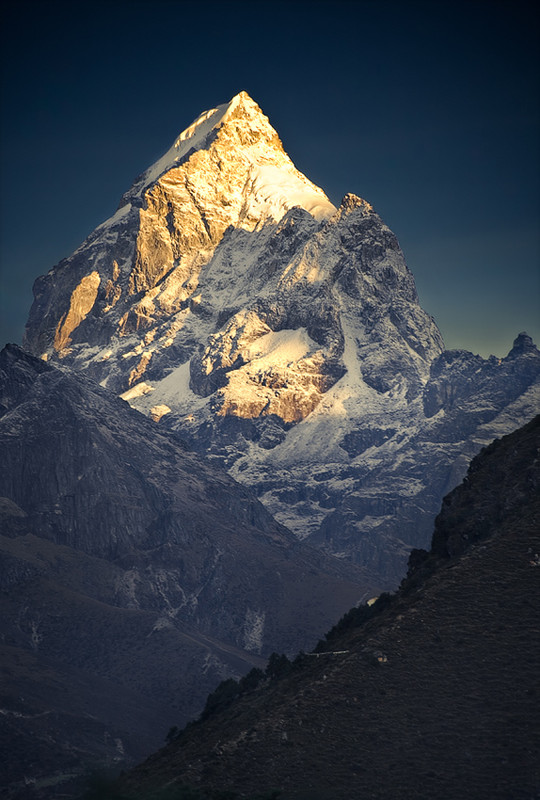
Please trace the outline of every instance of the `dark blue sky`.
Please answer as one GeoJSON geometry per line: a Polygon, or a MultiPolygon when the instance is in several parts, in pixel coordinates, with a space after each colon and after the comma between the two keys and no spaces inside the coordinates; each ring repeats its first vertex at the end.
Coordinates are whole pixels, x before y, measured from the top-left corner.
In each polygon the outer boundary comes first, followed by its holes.
{"type": "Polygon", "coordinates": [[[530,3],[514,2],[274,2],[111,2],[105,3],[14,3],[3,12],[1,149],[0,342],[20,340],[30,304],[32,281],[74,250],[95,226],[111,215],[133,179],[164,152],[178,133],[203,110],[227,101],[242,88],[248,91],[269,117],[298,168],[326,191],[335,204],[349,190],[367,199],[396,233],[417,283],[422,304],[437,320],[448,347],[462,347],[484,354],[506,355],[517,332],[527,330],[540,344],[540,201],[538,24],[530,3]]]}

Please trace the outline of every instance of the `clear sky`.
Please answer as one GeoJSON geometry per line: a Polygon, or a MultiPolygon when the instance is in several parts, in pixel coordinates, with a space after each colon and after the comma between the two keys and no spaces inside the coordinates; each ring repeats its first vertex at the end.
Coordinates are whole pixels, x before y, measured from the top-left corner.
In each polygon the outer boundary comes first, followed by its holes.
{"type": "Polygon", "coordinates": [[[171,0],[54,3],[18,1],[2,12],[1,70],[2,86],[0,201],[0,342],[21,341],[34,279],[72,252],[97,225],[112,214],[136,176],[160,156],[201,111],[225,102],[243,88],[258,102],[278,132],[295,165],[326,192],[336,205],[349,190],[367,199],[397,235],[415,278],[423,307],[436,318],[448,348],[465,348],[484,355],[506,355],[517,333],[526,329],[540,345],[540,158],[538,22],[529,2],[393,2],[382,0],[286,2],[175,2],[171,0]]]}

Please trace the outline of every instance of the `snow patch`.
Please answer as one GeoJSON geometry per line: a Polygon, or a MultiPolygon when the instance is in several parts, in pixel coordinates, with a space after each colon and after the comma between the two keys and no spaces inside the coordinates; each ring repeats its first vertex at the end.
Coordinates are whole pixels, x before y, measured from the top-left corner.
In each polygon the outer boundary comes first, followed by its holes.
{"type": "Polygon", "coordinates": [[[265,611],[257,611],[247,608],[244,624],[244,648],[249,651],[260,653],[263,645],[263,638],[265,619],[265,611]]]}
{"type": "Polygon", "coordinates": [[[329,201],[324,192],[299,173],[295,171],[272,165],[253,167],[251,173],[251,182],[247,208],[248,214],[257,217],[262,216],[263,211],[278,222],[288,210],[296,206],[300,206],[310,213],[318,222],[323,221],[333,216],[336,211],[335,206],[329,201]]]}
{"type": "Polygon", "coordinates": [[[291,329],[267,333],[257,339],[251,344],[244,348],[244,354],[251,362],[258,361],[258,368],[262,370],[271,366],[290,366],[301,359],[315,352],[319,347],[309,336],[305,328],[291,329]]]}
{"type": "Polygon", "coordinates": [[[143,413],[150,413],[152,408],[156,406],[156,397],[160,401],[158,405],[173,409],[178,413],[184,413],[183,409],[188,408],[191,416],[208,404],[209,399],[200,397],[192,392],[189,385],[190,381],[190,362],[188,361],[171,371],[165,378],[158,382],[151,388],[154,393],[152,397],[147,396],[148,392],[142,392],[131,395],[129,399],[132,405],[143,413]]]}
{"type": "Polygon", "coordinates": [[[132,208],[131,203],[127,203],[121,207],[109,218],[99,225],[96,229],[97,230],[108,228],[113,226],[116,224],[128,214],[132,208]]]}

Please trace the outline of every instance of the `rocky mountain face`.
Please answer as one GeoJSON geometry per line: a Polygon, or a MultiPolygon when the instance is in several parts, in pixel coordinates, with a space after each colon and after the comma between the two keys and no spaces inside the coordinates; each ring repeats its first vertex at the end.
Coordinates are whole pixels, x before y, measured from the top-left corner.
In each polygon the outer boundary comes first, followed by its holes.
{"type": "Polygon", "coordinates": [[[135,761],[161,744],[170,725],[189,720],[200,711],[208,693],[224,676],[241,675],[259,664],[274,650],[290,652],[313,645],[323,629],[352,604],[377,592],[377,584],[363,571],[301,544],[267,512],[250,491],[191,451],[172,434],[87,378],[37,360],[13,345],[0,352],[0,568],[2,679],[0,706],[0,743],[5,757],[2,769],[3,796],[30,797],[54,796],[54,784],[98,761],[135,761]]]}
{"type": "Polygon", "coordinates": [[[395,595],[380,599],[375,606],[352,609],[327,636],[324,645],[267,675],[256,687],[210,717],[187,728],[178,738],[102,795],[103,800],[163,800],[177,796],[202,800],[225,796],[232,798],[277,797],[281,800],[333,800],[374,797],[384,800],[409,800],[471,798],[478,800],[530,800],[540,792],[540,744],[538,717],[540,650],[538,641],[540,546],[540,420],[539,416],[527,426],[485,448],[473,461],[464,482],[446,497],[437,520],[431,552],[413,551],[408,575],[395,595]]]}
{"type": "Polygon", "coordinates": [[[79,369],[183,437],[190,447],[215,459],[238,481],[252,488],[273,516],[298,536],[340,557],[365,566],[378,581],[399,583],[411,547],[426,546],[442,496],[462,479],[468,462],[482,445],[530,420],[540,405],[540,354],[526,334],[519,335],[506,359],[484,359],[464,351],[446,351],[436,325],[420,306],[412,278],[395,237],[366,201],[348,194],[338,209],[289,160],[274,129],[253,100],[243,91],[228,103],[201,115],[123,197],[115,215],[97,228],[75,253],[38,280],[24,344],[33,354],[79,369]]]}

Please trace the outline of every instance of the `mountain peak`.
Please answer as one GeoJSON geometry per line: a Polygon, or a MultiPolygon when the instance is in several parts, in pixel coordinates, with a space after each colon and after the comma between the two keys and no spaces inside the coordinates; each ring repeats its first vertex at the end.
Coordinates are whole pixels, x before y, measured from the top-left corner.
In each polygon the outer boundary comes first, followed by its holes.
{"type": "Polygon", "coordinates": [[[514,341],[512,348],[508,354],[507,358],[511,359],[527,353],[538,355],[538,350],[531,337],[525,332],[520,332],[514,341]]]}
{"type": "Polygon", "coordinates": [[[256,119],[271,131],[270,138],[279,140],[275,131],[271,126],[268,119],[255,101],[245,91],[241,91],[228,102],[203,112],[178,136],[171,149],[182,152],[182,156],[186,151],[185,144],[189,143],[190,147],[198,147],[201,143],[204,147],[204,141],[210,131],[217,129],[231,120],[239,119],[252,124],[256,119]]]}
{"type": "Polygon", "coordinates": [[[294,532],[343,557],[359,558],[388,580],[397,578],[403,567],[406,546],[424,545],[439,493],[459,477],[471,449],[527,420],[540,388],[540,358],[526,337],[519,337],[511,356],[497,364],[463,353],[438,359],[445,347],[434,320],[421,308],[412,276],[394,234],[365,200],[348,193],[337,212],[324,193],[296,169],[267,118],[247,92],[240,92],[226,103],[203,112],[177,139],[170,151],[133,186],[118,214],[96,229],[76,252],[38,280],[24,344],[34,353],[83,371],[169,428],[177,428],[194,449],[207,453],[259,491],[269,509],[294,532]],[[306,487],[306,464],[323,465],[306,487]]]}
{"type": "MultiPolygon", "coordinates": [[[[243,196],[236,192],[241,201],[237,211],[243,211],[241,226],[252,228],[269,217],[278,222],[291,207],[300,205],[319,221],[332,216],[336,210],[323,191],[298,171],[284,149],[278,134],[259,106],[245,91],[241,91],[226,103],[202,112],[176,139],[166,153],[145,171],[122,198],[119,208],[126,214],[131,205],[140,206],[155,183],[172,170],[185,164],[190,176],[188,192],[196,191],[198,207],[204,207],[208,199],[208,189],[215,191],[215,180],[209,176],[217,163],[221,172],[230,169],[233,174],[224,181],[227,193],[236,183],[243,196]],[[200,151],[208,152],[211,164],[202,164],[195,154],[200,151]],[[193,167],[200,175],[193,181],[193,167]]],[[[237,225],[238,219],[231,218],[229,224],[237,225]]],[[[116,222],[118,214],[105,223],[116,222]]]]}
{"type": "Polygon", "coordinates": [[[250,113],[257,112],[255,113],[264,114],[259,106],[244,89],[242,90],[231,99],[228,104],[228,111],[233,111],[237,109],[241,109],[250,113]]]}
{"type": "Polygon", "coordinates": [[[347,213],[359,209],[366,215],[373,213],[373,208],[370,203],[353,193],[347,193],[343,198],[339,208],[340,213],[347,213]]]}

